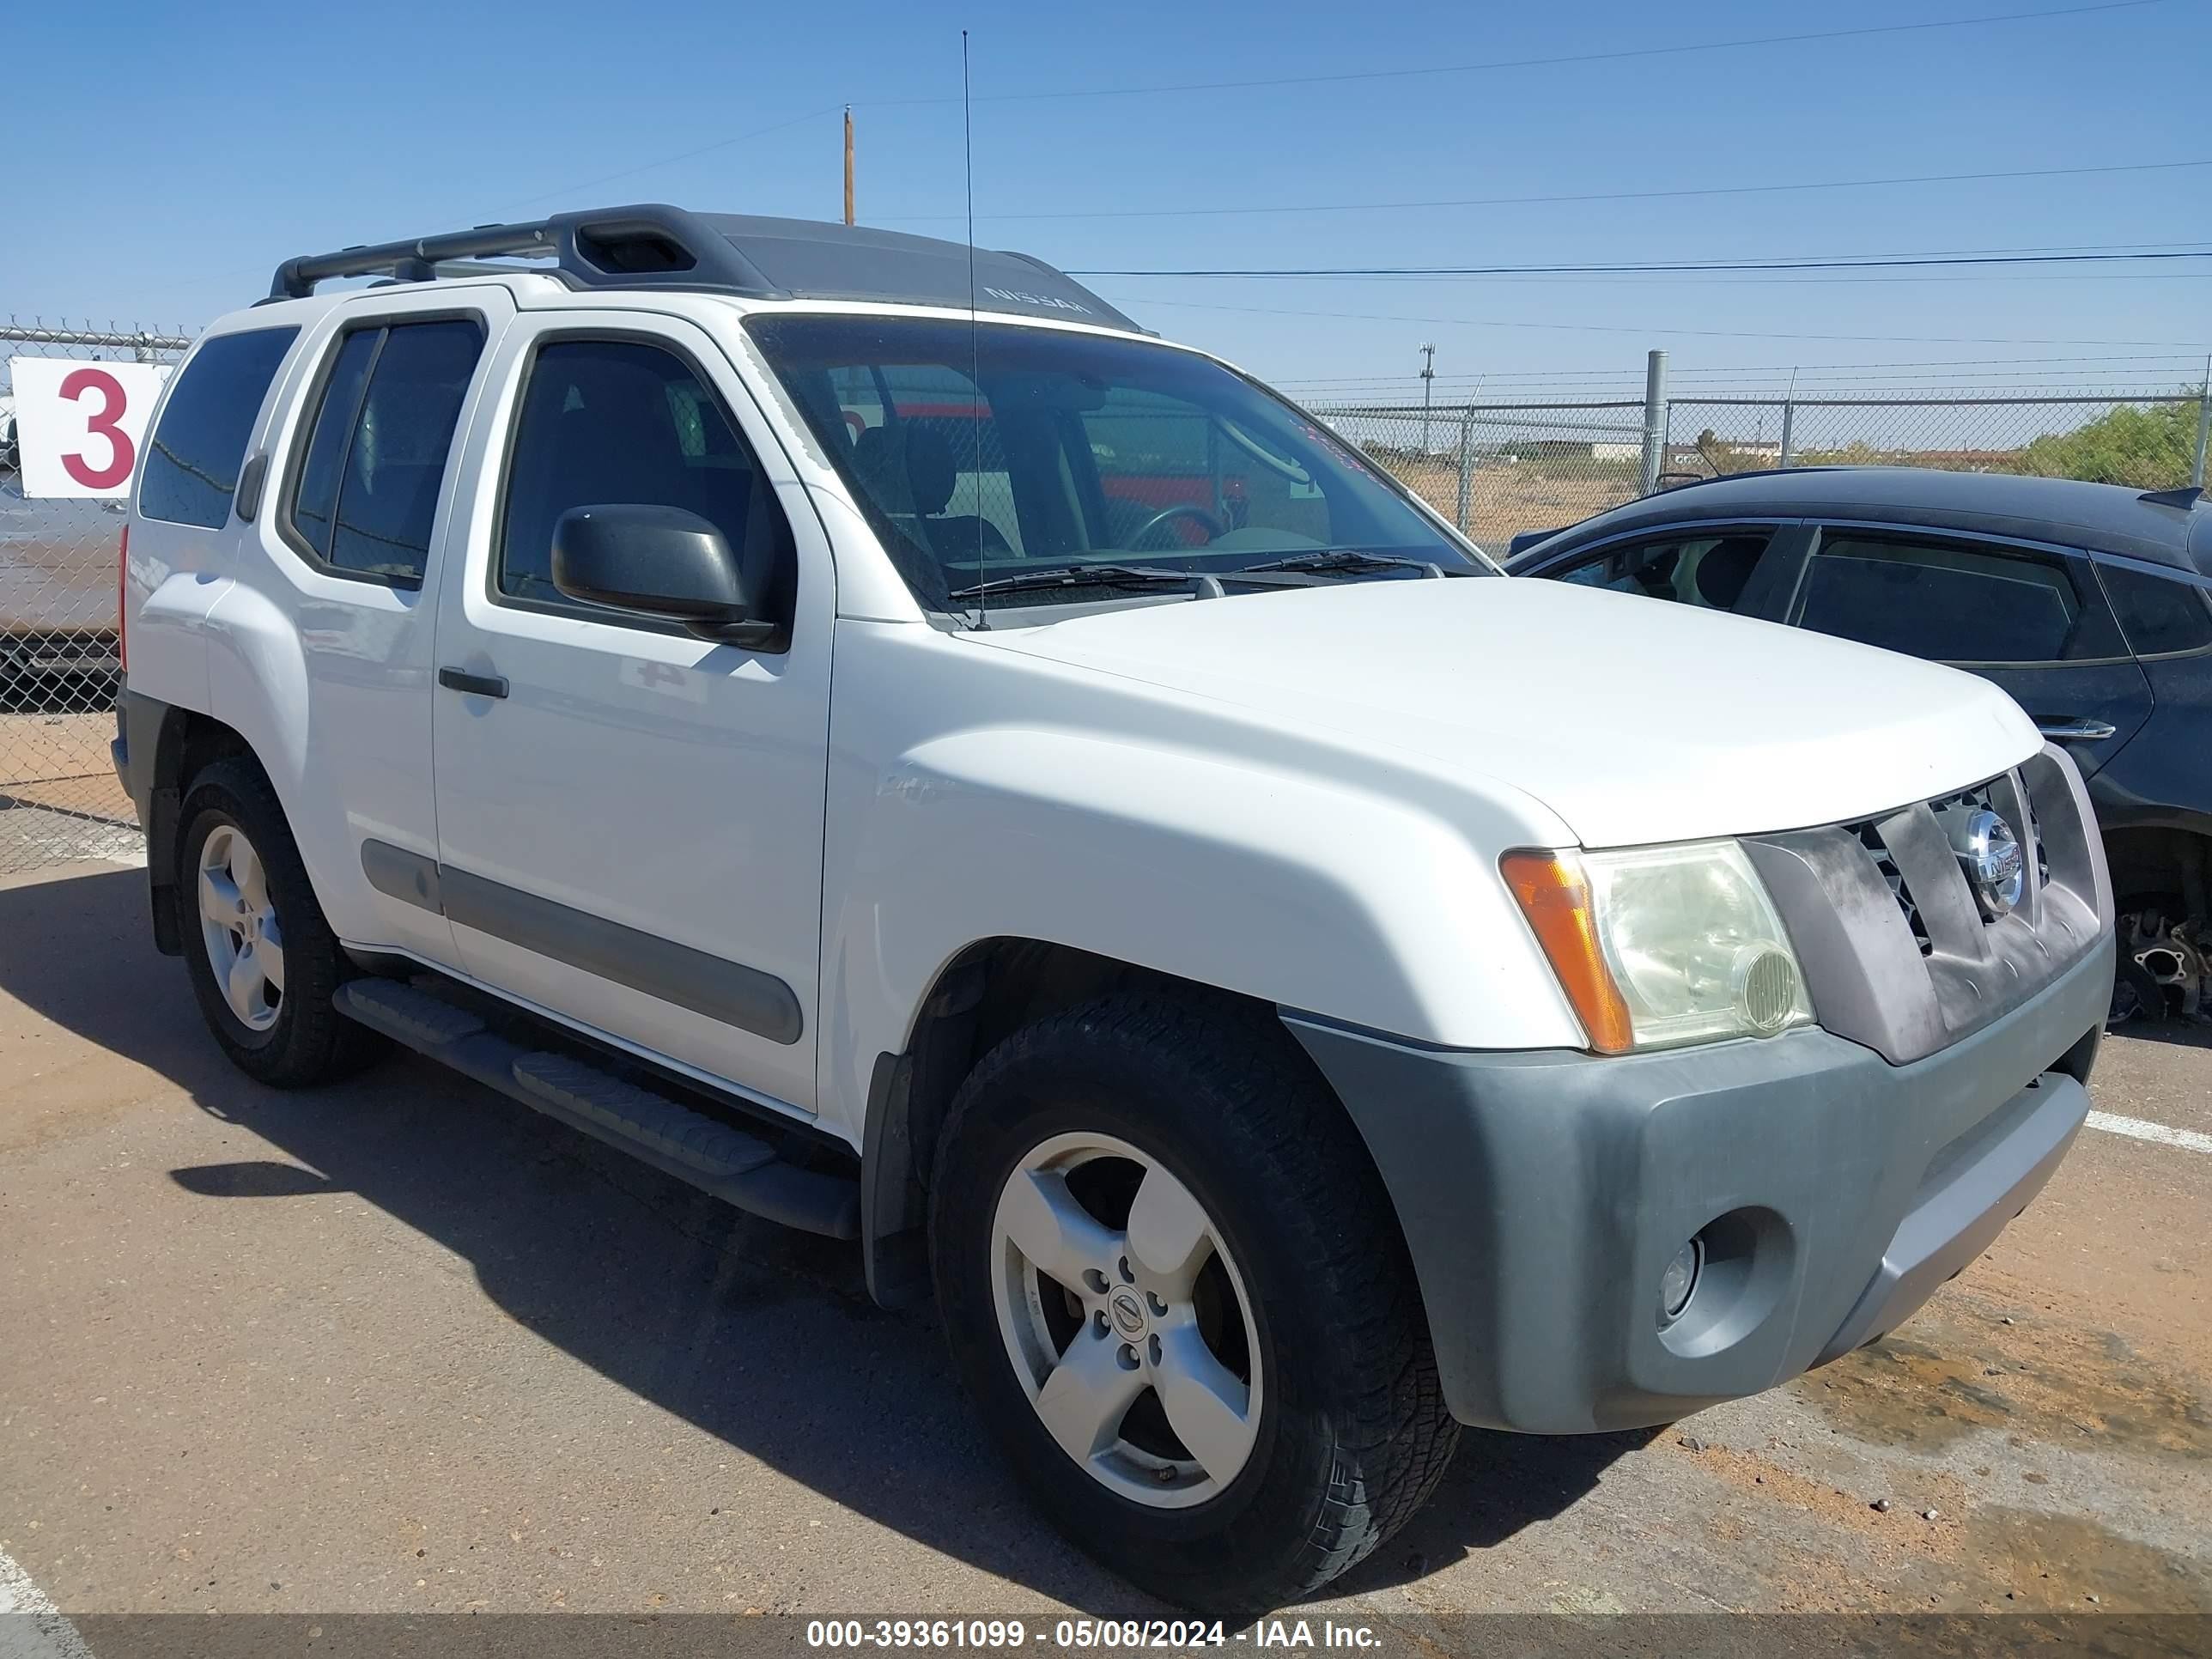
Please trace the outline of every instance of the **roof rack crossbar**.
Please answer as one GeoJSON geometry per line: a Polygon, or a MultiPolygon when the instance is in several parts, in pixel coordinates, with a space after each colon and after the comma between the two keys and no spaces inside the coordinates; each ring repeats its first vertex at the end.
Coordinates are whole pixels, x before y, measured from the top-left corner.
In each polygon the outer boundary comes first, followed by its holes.
{"type": "Polygon", "coordinates": [[[497,225],[292,258],[277,265],[265,304],[308,297],[322,281],[371,276],[403,284],[496,271],[538,271],[574,290],[647,289],[717,293],[770,301],[799,298],[981,308],[993,313],[1136,330],[1139,326],[1108,301],[1035,257],[895,232],[775,217],[694,213],[672,205],[647,204],[559,213],[538,221],[497,225]],[[526,266],[475,265],[519,255],[538,262],[526,266]]]}
{"type": "Polygon", "coordinates": [[[309,296],[321,280],[380,273],[408,280],[425,280],[437,262],[555,252],[550,222],[538,222],[491,226],[403,241],[353,246],[325,254],[296,256],[280,263],[271,283],[271,298],[295,298],[309,296]]]}
{"type": "Polygon", "coordinates": [[[780,297],[780,290],[726,239],[687,210],[663,204],[642,204],[553,216],[540,221],[485,226],[402,241],[352,246],[325,254],[295,256],[278,265],[271,283],[270,299],[307,297],[322,281],[353,276],[386,275],[402,282],[432,281],[440,263],[521,256],[552,258],[551,273],[574,287],[678,282],[765,297],[780,297]],[[650,251],[642,264],[624,252],[650,251]]]}

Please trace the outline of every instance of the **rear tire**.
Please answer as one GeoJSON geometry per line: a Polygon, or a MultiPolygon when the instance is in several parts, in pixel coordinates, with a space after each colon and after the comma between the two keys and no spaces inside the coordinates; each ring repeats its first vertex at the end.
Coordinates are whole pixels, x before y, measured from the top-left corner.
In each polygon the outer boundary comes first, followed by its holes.
{"type": "Polygon", "coordinates": [[[183,800],[175,886],[179,934],[195,994],[209,1028],[234,1066],[264,1084],[284,1088],[307,1087],[352,1073],[385,1051],[382,1037],[337,1012],[332,996],[352,970],[320,909],[280,805],[263,774],[249,761],[234,758],[216,762],[195,776],[183,800]]]}
{"type": "Polygon", "coordinates": [[[1268,1012],[1236,1004],[1124,994],[1053,1016],[1014,1035],[986,1057],[957,1095],[935,1165],[931,1237],[935,1285],[956,1364],[1013,1471],[1044,1513],[1079,1547],[1134,1583],[1168,1600],[1224,1618],[1253,1615],[1314,1591],[1370,1553],[1417,1511],[1443,1474],[1458,1433],[1443,1405],[1424,1313],[1388,1195],[1351,1121],[1268,1012]]]}

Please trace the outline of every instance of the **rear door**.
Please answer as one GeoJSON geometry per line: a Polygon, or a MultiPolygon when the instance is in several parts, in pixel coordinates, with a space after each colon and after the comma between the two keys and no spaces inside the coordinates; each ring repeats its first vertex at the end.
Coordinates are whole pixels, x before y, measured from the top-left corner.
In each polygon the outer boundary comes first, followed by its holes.
{"type": "Polygon", "coordinates": [[[337,308],[313,325],[271,421],[261,503],[246,534],[256,556],[240,560],[237,582],[216,605],[209,671],[213,713],[246,734],[270,771],[332,928],[349,944],[404,951],[444,966],[455,956],[445,919],[413,903],[381,849],[434,857],[437,841],[430,769],[434,594],[449,528],[467,506],[455,460],[471,402],[514,307],[503,286],[422,284],[337,308]]]}
{"type": "Polygon", "coordinates": [[[2014,697],[2047,737],[2066,746],[2086,776],[2098,770],[2148,719],[2153,703],[2148,682],[2130,653],[2088,560],[2075,551],[2052,546],[1893,527],[1831,523],[1820,527],[1785,618],[1798,626],[1956,666],[1995,682],[2014,697]]]}

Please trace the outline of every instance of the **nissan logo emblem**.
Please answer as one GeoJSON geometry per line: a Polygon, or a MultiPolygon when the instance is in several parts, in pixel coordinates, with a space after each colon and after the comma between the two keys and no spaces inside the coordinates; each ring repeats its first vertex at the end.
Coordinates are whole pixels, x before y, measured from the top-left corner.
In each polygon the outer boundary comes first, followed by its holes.
{"type": "Polygon", "coordinates": [[[2012,913],[2025,896],[2026,863],[2023,849],[2012,827],[1996,812],[1984,809],[1974,811],[1964,821],[1962,841],[1957,850],[1964,870],[1984,915],[1992,919],[2012,913]]]}

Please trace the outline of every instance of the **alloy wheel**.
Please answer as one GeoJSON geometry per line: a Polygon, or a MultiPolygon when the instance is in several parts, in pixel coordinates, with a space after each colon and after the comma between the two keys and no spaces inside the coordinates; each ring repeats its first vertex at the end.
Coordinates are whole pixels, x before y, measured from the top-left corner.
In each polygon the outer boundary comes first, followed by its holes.
{"type": "Polygon", "coordinates": [[[1087,1133],[1054,1135],[1021,1158],[1002,1188],[993,1223],[994,1295],[1006,1352],[1032,1405],[1052,1437],[1089,1474],[1121,1496],[1153,1508],[1186,1508],[1219,1495],[1249,1464],[1255,1444],[1263,1403],[1261,1351],[1249,1293],[1216,1224],[1183,1182],[1143,1151],[1111,1136],[1087,1133]]]}
{"type": "Polygon", "coordinates": [[[283,933],[268,888],[265,866],[244,833],[232,823],[216,827],[202,844],[197,877],[198,908],[204,947],[229,1012],[251,1030],[262,1033],[274,1026],[281,1013],[285,976],[283,933]]]}

